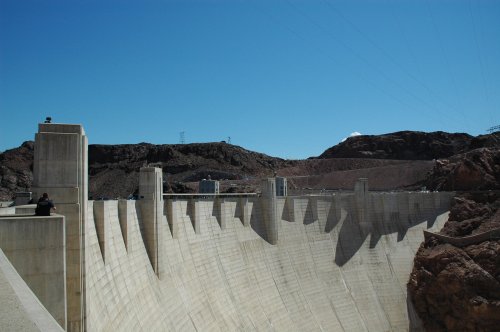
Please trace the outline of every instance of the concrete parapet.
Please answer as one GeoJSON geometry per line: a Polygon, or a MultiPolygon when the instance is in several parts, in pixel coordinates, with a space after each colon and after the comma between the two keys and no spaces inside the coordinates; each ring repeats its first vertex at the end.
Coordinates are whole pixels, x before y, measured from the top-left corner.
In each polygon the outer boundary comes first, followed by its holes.
{"type": "Polygon", "coordinates": [[[25,332],[38,331],[64,331],[63,329],[54,318],[47,310],[37,297],[18,273],[4,254],[0,248],[0,326],[3,331],[21,331],[25,332]]]}
{"type": "Polygon", "coordinates": [[[39,123],[38,126],[38,132],[41,133],[51,133],[55,132],[62,133],[71,133],[81,135],[85,135],[85,132],[82,126],[78,124],[68,124],[48,123],[39,123]]]}
{"type": "Polygon", "coordinates": [[[66,296],[66,248],[65,217],[60,215],[55,215],[46,217],[26,216],[10,216],[0,217],[0,247],[19,274],[51,314],[62,327],[66,328],[67,320],[66,311],[67,307],[66,296]]]}
{"type": "Polygon", "coordinates": [[[491,230],[477,234],[469,235],[471,236],[457,237],[453,237],[441,234],[429,232],[424,229],[424,236],[426,240],[431,237],[435,237],[442,242],[451,244],[457,247],[463,247],[484,242],[484,241],[497,240],[500,238],[500,228],[496,228],[491,230]]]}
{"type": "MultiPolygon", "coordinates": [[[[8,206],[6,207],[1,207],[0,210],[0,216],[9,215],[15,215],[16,213],[16,207],[12,206],[8,206]]],[[[34,215],[34,212],[33,213],[34,215]]]]}
{"type": "Polygon", "coordinates": [[[15,214],[18,215],[35,215],[36,204],[27,204],[29,205],[25,205],[17,206],[13,209],[15,209],[15,214]]]}

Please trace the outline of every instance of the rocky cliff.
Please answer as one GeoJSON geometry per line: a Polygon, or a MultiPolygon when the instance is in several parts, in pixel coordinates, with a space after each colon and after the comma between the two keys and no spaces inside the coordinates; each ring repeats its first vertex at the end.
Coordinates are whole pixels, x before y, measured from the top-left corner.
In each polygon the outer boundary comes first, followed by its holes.
{"type": "MultiPolygon", "coordinates": [[[[119,145],[89,145],[89,196],[95,199],[120,197],[125,198],[136,191],[138,187],[138,173],[141,166],[152,165],[163,168],[165,176],[165,191],[180,192],[193,191],[184,182],[195,182],[210,176],[214,179],[240,179],[272,176],[275,170],[292,166],[297,162],[272,157],[259,153],[246,150],[240,147],[220,142],[222,143],[206,143],[163,145],[155,145],[146,143],[119,145]]],[[[6,151],[0,154],[0,200],[11,200],[15,192],[24,191],[31,188],[33,177],[32,173],[33,163],[34,143],[30,141],[23,143],[20,147],[6,151]]]]}
{"type": "MultiPolygon", "coordinates": [[[[429,162],[413,161],[447,157],[458,152],[468,152],[472,149],[498,147],[498,139],[493,134],[474,137],[466,134],[430,133],[404,131],[385,135],[353,137],[325,151],[320,158],[295,161],[285,160],[246,150],[240,147],[224,143],[209,143],[158,145],[144,143],[119,145],[89,145],[89,196],[95,199],[125,197],[135,192],[138,186],[138,170],[145,165],[156,165],[164,170],[165,191],[186,192],[196,190],[188,184],[210,176],[214,179],[228,179],[238,182],[238,188],[231,187],[224,190],[253,191],[258,184],[258,178],[271,175],[276,171],[281,175],[294,177],[298,187],[329,188],[351,188],[356,178],[370,176],[373,188],[381,189],[416,188],[426,184],[431,189],[446,190],[471,187],[468,182],[476,181],[478,189],[483,188],[486,181],[489,188],[492,177],[487,176],[498,164],[498,158],[485,151],[483,167],[470,169],[469,164],[458,167],[464,155],[439,161],[434,165],[429,162]],[[426,173],[434,167],[426,182],[426,173]],[[388,183],[386,176],[388,172],[392,175],[388,183]],[[469,177],[468,172],[475,175],[469,177]],[[451,168],[458,170],[451,172],[451,168]]],[[[25,142],[20,147],[0,153],[0,200],[10,200],[15,192],[29,190],[32,182],[33,142],[25,142]]],[[[471,153],[465,158],[474,159],[477,154],[471,153]]]]}
{"type": "MultiPolygon", "coordinates": [[[[428,331],[497,331],[500,324],[500,238],[492,235],[487,240],[462,247],[457,247],[439,240],[435,237],[428,238],[420,247],[415,257],[413,270],[408,283],[408,293],[419,315],[422,319],[428,331]]],[[[465,190],[456,197],[447,222],[439,234],[458,238],[472,235],[483,234],[491,230],[500,228],[500,153],[500,149],[481,148],[443,160],[438,160],[428,179],[429,188],[444,190],[465,190]]]]}
{"type": "Polygon", "coordinates": [[[326,150],[319,158],[367,158],[386,159],[409,160],[429,160],[449,157],[458,154],[482,147],[489,147],[499,145],[491,135],[483,135],[475,137],[464,133],[428,132],[408,131],[401,131],[382,135],[363,135],[351,137],[340,143],[326,150]]]}
{"type": "Polygon", "coordinates": [[[149,165],[163,168],[166,192],[189,192],[194,190],[184,184],[188,182],[196,182],[210,175],[213,180],[225,179],[236,180],[272,176],[275,170],[295,164],[295,162],[272,157],[236,146],[221,142],[219,143],[203,143],[164,145],[156,145],[144,143],[121,145],[89,145],[89,187],[90,193],[94,198],[105,197],[124,197],[135,192],[138,187],[138,174],[140,167],[149,165]]]}
{"type": "Polygon", "coordinates": [[[429,189],[447,191],[493,190],[500,189],[500,149],[496,148],[480,148],[461,154],[459,154],[447,159],[436,160],[433,170],[429,175],[426,184],[429,189]]]}
{"type": "Polygon", "coordinates": [[[20,147],[0,153],[0,201],[7,201],[12,199],[15,192],[26,191],[30,189],[33,179],[32,168],[33,170],[33,162],[34,142],[28,141],[23,143],[20,147]]]}

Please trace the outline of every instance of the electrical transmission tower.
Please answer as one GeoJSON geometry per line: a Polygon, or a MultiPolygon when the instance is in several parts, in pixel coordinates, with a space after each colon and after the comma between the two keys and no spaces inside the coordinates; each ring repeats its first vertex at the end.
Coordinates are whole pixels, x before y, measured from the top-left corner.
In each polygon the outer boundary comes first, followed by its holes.
{"type": "Polygon", "coordinates": [[[229,135],[227,138],[227,143],[230,144],[231,144],[231,138],[229,135]]]}
{"type": "Polygon", "coordinates": [[[181,131],[179,134],[180,134],[179,139],[179,143],[181,144],[185,144],[185,131],[181,131]]]}

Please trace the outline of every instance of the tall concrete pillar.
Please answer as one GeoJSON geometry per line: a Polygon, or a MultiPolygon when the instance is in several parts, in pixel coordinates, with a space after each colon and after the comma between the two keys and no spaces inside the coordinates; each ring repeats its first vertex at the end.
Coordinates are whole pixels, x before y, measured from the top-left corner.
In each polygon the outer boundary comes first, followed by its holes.
{"type": "Polygon", "coordinates": [[[67,299],[67,326],[69,331],[85,331],[85,224],[87,212],[88,172],[88,144],[83,127],[79,125],[43,123],[38,125],[38,132],[35,137],[33,193],[36,200],[46,191],[55,204],[58,213],[64,215],[66,220],[66,269],[67,299]]]}
{"type": "Polygon", "coordinates": [[[217,209],[219,220],[221,230],[222,230],[226,229],[227,225],[228,216],[229,208],[228,210],[229,205],[224,198],[221,198],[217,197],[215,201],[217,205],[217,209]]]}
{"type": "Polygon", "coordinates": [[[141,222],[143,229],[143,237],[147,253],[154,271],[159,278],[161,269],[159,255],[162,251],[161,248],[164,242],[162,229],[163,223],[163,190],[162,169],[153,167],[143,167],[140,169],[139,186],[139,202],[141,218],[141,222]]]}
{"type": "Polygon", "coordinates": [[[276,194],[276,183],[275,178],[269,178],[262,180],[261,186],[262,194],[261,203],[263,209],[262,213],[266,227],[267,241],[272,244],[277,244],[278,240],[279,226],[279,222],[280,218],[278,215],[277,203],[276,194]]]}
{"type": "Polygon", "coordinates": [[[248,197],[241,197],[240,200],[240,207],[241,209],[240,214],[242,222],[245,227],[250,227],[251,217],[250,203],[248,197]]]}

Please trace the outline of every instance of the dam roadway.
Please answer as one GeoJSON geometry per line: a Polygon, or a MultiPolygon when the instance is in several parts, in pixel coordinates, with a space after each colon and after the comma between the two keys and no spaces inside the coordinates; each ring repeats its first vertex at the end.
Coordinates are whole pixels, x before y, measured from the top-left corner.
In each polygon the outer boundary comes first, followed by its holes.
{"type": "Polygon", "coordinates": [[[309,196],[276,198],[279,240],[273,245],[266,238],[267,222],[258,198],[249,198],[245,205],[250,219],[245,226],[240,199],[225,198],[223,210],[214,199],[173,199],[164,201],[165,211],[158,226],[157,271],[153,267],[145,243],[147,237],[138,201],[89,201],[85,235],[86,329],[90,331],[130,330],[171,331],[247,330],[252,331],[390,331],[421,330],[421,324],[407,300],[406,284],[413,264],[415,253],[423,239],[423,230],[437,231],[446,222],[451,193],[369,193],[363,209],[367,212],[362,216],[353,193],[330,196],[309,196]]]}

